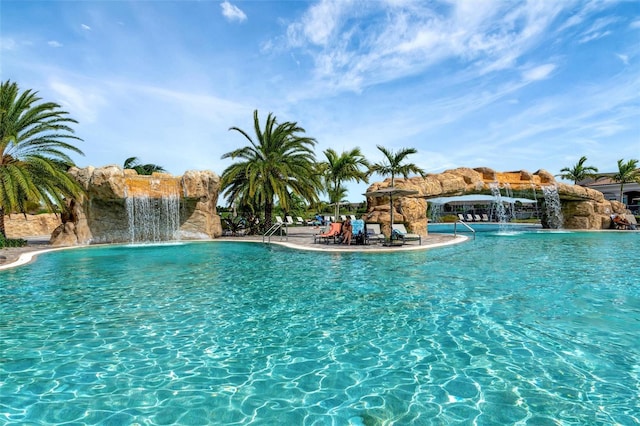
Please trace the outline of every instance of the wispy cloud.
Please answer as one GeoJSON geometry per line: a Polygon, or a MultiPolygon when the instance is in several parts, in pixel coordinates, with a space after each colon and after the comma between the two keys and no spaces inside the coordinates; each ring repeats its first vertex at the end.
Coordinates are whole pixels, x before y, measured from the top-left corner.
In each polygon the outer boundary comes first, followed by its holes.
{"type": "Polygon", "coordinates": [[[0,50],[12,50],[16,48],[16,43],[14,39],[5,37],[0,37],[0,50]]]}
{"type": "Polygon", "coordinates": [[[247,16],[241,9],[227,1],[221,2],[222,14],[227,20],[231,22],[235,21],[240,22],[247,20],[247,16]]]}
{"type": "Polygon", "coordinates": [[[86,31],[90,31],[91,29],[91,27],[90,26],[85,24],[81,24],[81,28],[86,31]]]}
{"type": "Polygon", "coordinates": [[[514,3],[510,2],[456,2],[445,12],[412,2],[390,2],[360,3],[325,0],[313,6],[297,21],[290,24],[287,31],[289,46],[311,56],[314,62],[316,78],[335,90],[350,90],[358,92],[364,87],[418,74],[449,60],[460,61],[476,68],[478,75],[516,67],[521,56],[536,46],[563,7],[555,2],[514,3]],[[361,20],[345,19],[355,14],[366,18],[368,24],[363,25],[361,20]]]}
{"type": "Polygon", "coordinates": [[[55,48],[59,48],[63,46],[63,44],[55,40],[52,40],[47,42],[48,45],[55,48]]]}
{"type": "Polygon", "coordinates": [[[616,58],[617,57],[621,60],[624,65],[629,65],[629,56],[625,54],[616,54],[616,58]]]}
{"type": "Polygon", "coordinates": [[[610,35],[612,31],[605,29],[608,27],[616,23],[618,19],[614,18],[602,18],[596,20],[587,30],[583,32],[579,40],[579,43],[586,43],[590,41],[602,38],[610,35]]]}
{"type": "Polygon", "coordinates": [[[523,79],[526,81],[535,81],[542,80],[548,78],[551,73],[556,69],[556,64],[545,64],[543,65],[537,66],[533,68],[528,69],[523,72],[523,79]]]}

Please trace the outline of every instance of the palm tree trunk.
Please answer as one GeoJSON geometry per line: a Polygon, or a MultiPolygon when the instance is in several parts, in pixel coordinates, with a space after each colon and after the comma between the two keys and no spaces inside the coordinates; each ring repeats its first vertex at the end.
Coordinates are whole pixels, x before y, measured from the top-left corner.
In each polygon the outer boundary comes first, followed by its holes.
{"type": "Polygon", "coordinates": [[[270,229],[272,224],[272,220],[273,202],[266,201],[265,206],[265,231],[270,229]]]}
{"type": "Polygon", "coordinates": [[[623,192],[624,182],[622,182],[620,188],[620,202],[623,203],[623,192]]]}
{"type": "Polygon", "coordinates": [[[2,207],[0,207],[0,236],[2,239],[6,239],[5,221],[4,218],[4,208],[2,207]]]}

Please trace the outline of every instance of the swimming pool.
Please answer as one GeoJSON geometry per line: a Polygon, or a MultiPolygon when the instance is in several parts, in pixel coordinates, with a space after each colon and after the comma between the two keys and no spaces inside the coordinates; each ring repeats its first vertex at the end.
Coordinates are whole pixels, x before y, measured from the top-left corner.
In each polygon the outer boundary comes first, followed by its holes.
{"type": "Polygon", "coordinates": [[[498,424],[638,424],[640,420],[640,265],[637,260],[639,233],[562,233],[532,232],[504,234],[487,232],[464,244],[431,250],[396,253],[317,253],[257,244],[220,242],[148,247],[95,247],[44,254],[34,263],[0,273],[0,424],[108,423],[113,424],[356,424],[498,424]]]}

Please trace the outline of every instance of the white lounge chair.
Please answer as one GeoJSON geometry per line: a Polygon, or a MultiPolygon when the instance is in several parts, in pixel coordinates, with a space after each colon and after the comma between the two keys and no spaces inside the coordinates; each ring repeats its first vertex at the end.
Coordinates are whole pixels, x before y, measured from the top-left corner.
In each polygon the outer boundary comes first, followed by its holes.
{"type": "Polygon", "coordinates": [[[346,221],[347,217],[344,215],[340,215],[341,222],[342,220],[343,222],[346,221]]]}
{"type": "Polygon", "coordinates": [[[412,241],[418,241],[421,246],[421,236],[418,234],[408,233],[404,225],[402,224],[393,224],[392,226],[393,232],[401,238],[403,242],[412,241]]]}
{"type": "Polygon", "coordinates": [[[349,215],[349,216],[352,221],[355,220],[356,220],[356,216],[354,215],[349,215]]]}
{"type": "Polygon", "coordinates": [[[304,225],[305,223],[306,222],[302,219],[303,218],[298,216],[297,218],[296,216],[296,224],[300,225],[304,225]]]}
{"type": "Polygon", "coordinates": [[[286,219],[286,224],[289,225],[293,225],[295,223],[292,217],[291,216],[287,216],[285,217],[286,219]]]}
{"type": "Polygon", "coordinates": [[[466,214],[466,217],[468,222],[472,222],[473,220],[473,218],[471,214],[466,214]]]}
{"type": "Polygon", "coordinates": [[[487,214],[482,214],[482,221],[487,222],[489,221],[489,218],[487,214]]]}
{"type": "Polygon", "coordinates": [[[365,223],[365,244],[369,244],[373,242],[376,243],[383,243],[385,240],[385,235],[381,232],[380,225],[376,223],[365,223]]]}
{"type": "Polygon", "coordinates": [[[283,223],[284,225],[284,222],[282,218],[283,217],[277,216],[275,216],[276,220],[277,223],[282,225],[283,223]]]}
{"type": "Polygon", "coordinates": [[[464,216],[462,215],[464,214],[458,214],[459,220],[464,222],[465,220],[464,216]]]}
{"type": "Polygon", "coordinates": [[[476,214],[474,214],[474,221],[479,222],[481,221],[481,219],[480,215],[476,214]]]}

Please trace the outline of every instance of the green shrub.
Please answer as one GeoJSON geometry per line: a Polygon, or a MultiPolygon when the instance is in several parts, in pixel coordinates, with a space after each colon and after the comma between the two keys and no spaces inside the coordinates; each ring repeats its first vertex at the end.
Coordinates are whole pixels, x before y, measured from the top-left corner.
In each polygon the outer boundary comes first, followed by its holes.
{"type": "Polygon", "coordinates": [[[440,218],[440,220],[441,222],[446,223],[453,223],[457,221],[458,219],[459,218],[455,215],[445,215],[440,218]]]}
{"type": "Polygon", "coordinates": [[[6,239],[0,235],[0,248],[22,247],[26,246],[27,245],[27,241],[23,239],[6,239]]]}

